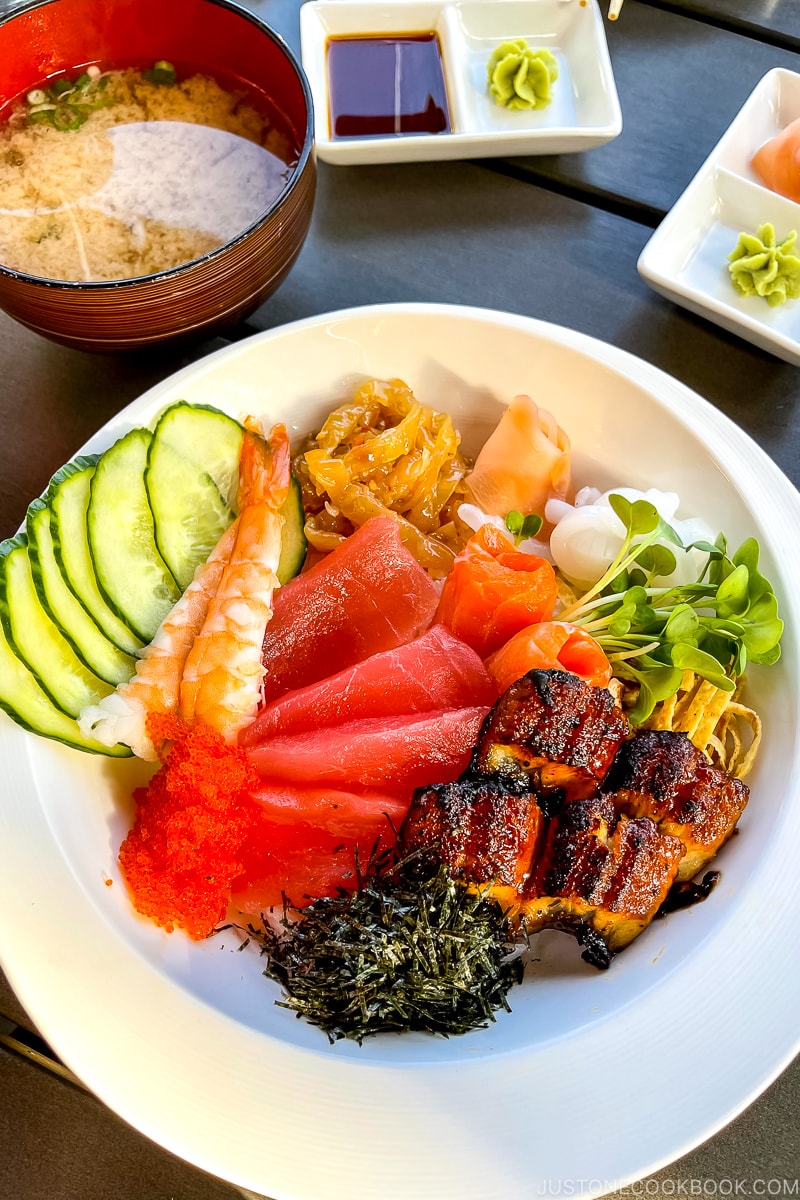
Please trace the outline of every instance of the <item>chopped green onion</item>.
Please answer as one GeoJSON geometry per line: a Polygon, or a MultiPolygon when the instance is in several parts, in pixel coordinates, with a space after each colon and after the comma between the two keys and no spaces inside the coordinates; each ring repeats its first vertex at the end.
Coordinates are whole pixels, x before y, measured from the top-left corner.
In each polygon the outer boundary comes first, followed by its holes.
{"type": "Polygon", "coordinates": [[[48,98],[47,93],[41,89],[34,89],[27,93],[26,99],[27,103],[32,106],[38,106],[47,102],[48,98]]]}
{"type": "Polygon", "coordinates": [[[177,79],[177,74],[174,65],[166,60],[160,60],[155,62],[153,68],[142,71],[142,77],[149,82],[161,85],[173,85],[177,79]]]}
{"type": "Polygon", "coordinates": [[[74,108],[70,105],[64,104],[55,106],[52,116],[55,128],[61,131],[70,131],[79,128],[84,122],[85,118],[74,108]]]}

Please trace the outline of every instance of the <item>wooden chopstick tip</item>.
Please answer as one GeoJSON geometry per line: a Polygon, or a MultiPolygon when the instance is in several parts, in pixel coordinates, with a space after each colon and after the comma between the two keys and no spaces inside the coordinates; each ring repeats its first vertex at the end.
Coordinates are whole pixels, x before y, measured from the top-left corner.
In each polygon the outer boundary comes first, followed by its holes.
{"type": "Polygon", "coordinates": [[[617,20],[619,16],[623,4],[623,0],[610,0],[608,11],[608,20],[617,20]]]}

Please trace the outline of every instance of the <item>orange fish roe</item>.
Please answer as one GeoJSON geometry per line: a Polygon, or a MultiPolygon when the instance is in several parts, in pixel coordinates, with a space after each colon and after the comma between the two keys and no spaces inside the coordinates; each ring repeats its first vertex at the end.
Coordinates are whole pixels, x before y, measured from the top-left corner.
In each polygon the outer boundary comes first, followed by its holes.
{"type": "Polygon", "coordinates": [[[133,793],[138,807],[134,826],[121,846],[119,860],[137,910],[171,932],[178,925],[196,940],[210,936],[226,912],[232,880],[242,873],[241,849],[259,821],[260,812],[251,795],[262,782],[241,748],[227,744],[218,732],[200,723],[191,727],[171,714],[152,714],[147,717],[147,731],[155,745],[168,744],[162,755],[162,765],[147,786],[133,793]]]}

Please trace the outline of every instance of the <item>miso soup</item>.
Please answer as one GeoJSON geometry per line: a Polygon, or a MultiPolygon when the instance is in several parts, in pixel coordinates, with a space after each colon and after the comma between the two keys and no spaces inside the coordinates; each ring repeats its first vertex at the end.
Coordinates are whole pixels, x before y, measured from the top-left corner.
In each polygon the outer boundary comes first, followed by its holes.
{"type": "Polygon", "coordinates": [[[105,281],[158,273],[199,257],[238,235],[258,219],[283,190],[298,161],[301,149],[265,98],[188,68],[159,63],[145,69],[129,67],[104,71],[95,66],[76,78],[61,77],[35,86],[18,100],[0,130],[0,265],[54,280],[105,281]]]}

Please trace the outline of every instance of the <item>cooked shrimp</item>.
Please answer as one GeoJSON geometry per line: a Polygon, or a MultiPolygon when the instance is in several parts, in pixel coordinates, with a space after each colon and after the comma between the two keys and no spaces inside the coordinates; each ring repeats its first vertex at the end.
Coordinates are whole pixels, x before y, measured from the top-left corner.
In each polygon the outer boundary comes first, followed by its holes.
{"type": "Polygon", "coordinates": [[[155,761],[158,753],[145,729],[145,718],[149,712],[167,713],[177,711],[182,676],[187,657],[205,621],[210,601],[216,592],[236,541],[238,517],[223,534],[207,561],[198,566],[193,579],[182,596],[165,618],[150,644],[143,650],[132,678],[98,703],[82,710],[79,723],[83,732],[109,746],[120,743],[130,746],[136,756],[155,761]]]}
{"type": "Polygon", "coordinates": [[[234,741],[240,729],[254,719],[259,702],[264,671],[261,658],[265,630],[272,613],[271,600],[278,583],[277,572],[280,556],[283,519],[280,510],[288,495],[290,476],[290,445],[285,425],[274,426],[266,442],[255,431],[255,422],[248,422],[240,462],[240,510],[232,553],[207,612],[205,622],[187,657],[180,687],[179,714],[189,721],[199,720],[221,732],[227,741],[234,741]]]}

